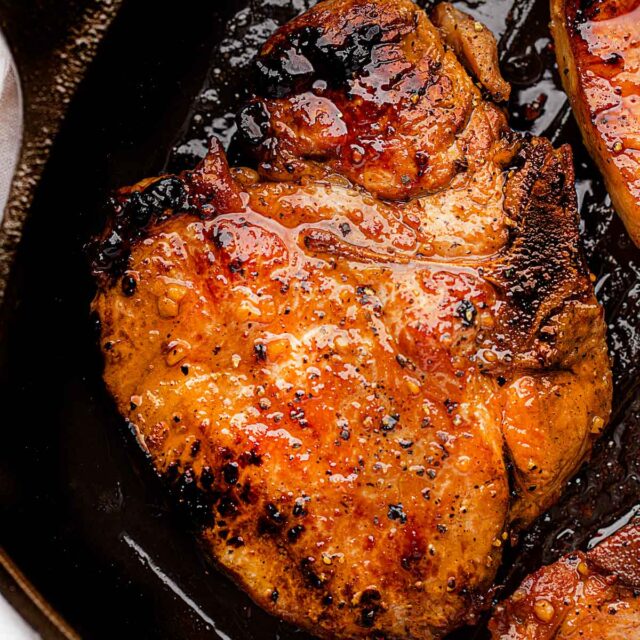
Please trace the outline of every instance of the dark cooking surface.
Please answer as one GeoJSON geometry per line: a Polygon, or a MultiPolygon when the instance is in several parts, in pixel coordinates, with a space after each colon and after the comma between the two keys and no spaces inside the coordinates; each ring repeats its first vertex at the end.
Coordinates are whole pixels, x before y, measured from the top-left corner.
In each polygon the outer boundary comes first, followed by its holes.
{"type": "MultiPolygon", "coordinates": [[[[227,143],[232,135],[232,112],[250,81],[246,67],[256,47],[281,22],[305,7],[303,0],[255,0],[247,10],[245,2],[207,2],[184,0],[163,8],[140,1],[126,2],[71,107],[32,207],[0,320],[0,368],[4,435],[0,452],[0,543],[51,603],[85,638],[200,638],[220,636],[241,640],[303,637],[261,612],[233,584],[206,566],[180,515],[172,509],[102,387],[100,364],[88,311],[92,288],[81,246],[101,223],[99,206],[110,189],[162,171],[167,161],[172,168],[190,166],[203,151],[203,138],[215,132],[227,143]]],[[[637,387],[640,347],[640,252],[631,247],[617,218],[612,216],[599,176],[586,156],[551,67],[546,0],[516,2],[512,12],[510,0],[489,0],[466,7],[502,37],[503,67],[515,90],[511,108],[513,126],[549,135],[557,144],[568,141],[574,146],[587,252],[608,317],[616,383],[615,422],[596,450],[594,462],[575,479],[558,506],[542,519],[509,556],[513,577],[592,539],[600,528],[628,513],[640,500],[640,401],[637,387]]]]}

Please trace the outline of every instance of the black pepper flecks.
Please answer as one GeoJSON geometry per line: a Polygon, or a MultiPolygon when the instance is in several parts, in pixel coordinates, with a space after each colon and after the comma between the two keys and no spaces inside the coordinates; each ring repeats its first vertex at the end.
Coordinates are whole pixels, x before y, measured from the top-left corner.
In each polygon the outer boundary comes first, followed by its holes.
{"type": "Polygon", "coordinates": [[[254,345],[254,352],[257,360],[264,363],[267,359],[267,346],[263,343],[258,343],[254,345]]]}
{"type": "Polygon", "coordinates": [[[394,520],[399,520],[403,525],[407,520],[407,516],[403,509],[403,505],[400,503],[396,504],[392,504],[388,505],[388,511],[387,515],[389,519],[394,520]]]}
{"type": "Polygon", "coordinates": [[[292,512],[295,517],[300,517],[308,514],[305,508],[305,498],[297,498],[294,504],[293,510],[292,512]]]}
{"type": "Polygon", "coordinates": [[[388,414],[383,417],[381,421],[381,426],[382,430],[386,432],[391,431],[396,427],[399,422],[400,418],[399,414],[388,414]]]}
{"type": "Polygon", "coordinates": [[[477,311],[475,307],[471,301],[467,300],[462,300],[458,305],[456,309],[456,314],[461,318],[463,326],[468,327],[472,326],[474,323],[477,315],[477,311]]]}

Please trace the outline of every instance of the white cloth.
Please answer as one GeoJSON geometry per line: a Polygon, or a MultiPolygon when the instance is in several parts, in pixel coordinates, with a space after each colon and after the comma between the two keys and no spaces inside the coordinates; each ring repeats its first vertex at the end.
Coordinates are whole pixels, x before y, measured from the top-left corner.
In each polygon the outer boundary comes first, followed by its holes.
{"type": "Polygon", "coordinates": [[[14,609],[0,595],[0,638],[3,640],[35,640],[40,638],[39,634],[32,630],[14,609]]]}
{"type": "Polygon", "coordinates": [[[1,219],[6,205],[19,153],[22,134],[22,103],[19,83],[16,70],[11,55],[4,39],[0,33],[0,219],[1,219]]]}

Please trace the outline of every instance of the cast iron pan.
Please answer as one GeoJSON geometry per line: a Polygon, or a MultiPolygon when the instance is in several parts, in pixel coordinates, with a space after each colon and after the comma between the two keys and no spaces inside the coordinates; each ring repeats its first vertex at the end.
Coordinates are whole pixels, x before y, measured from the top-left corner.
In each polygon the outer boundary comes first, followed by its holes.
{"type": "MultiPolygon", "coordinates": [[[[232,113],[250,86],[248,67],[255,49],[277,25],[305,8],[305,0],[252,0],[157,2],[130,0],[121,6],[68,110],[27,217],[0,313],[0,390],[3,408],[0,453],[0,543],[10,568],[19,567],[44,600],[83,638],[199,639],[217,637],[247,640],[307,637],[260,611],[238,588],[208,565],[189,532],[189,522],[170,504],[103,387],[95,333],[88,309],[94,291],[83,246],[103,222],[102,204],[111,190],[165,170],[189,167],[203,154],[205,138],[215,133],[229,146],[232,160],[243,161],[234,150],[232,113]]],[[[571,483],[561,501],[508,551],[500,580],[508,593],[526,572],[576,547],[588,545],[632,515],[640,501],[640,396],[638,389],[640,354],[640,252],[632,247],[611,209],[599,175],[586,154],[558,82],[548,28],[547,0],[488,0],[461,6],[488,24],[500,38],[503,70],[515,89],[510,110],[513,127],[551,136],[555,144],[570,142],[575,153],[585,246],[600,298],[606,308],[615,378],[614,418],[593,459],[571,483]]],[[[16,24],[23,43],[38,38],[38,21],[21,4],[22,18],[16,24]]],[[[63,629],[30,616],[46,637],[65,638],[63,629]]],[[[487,637],[482,628],[460,632],[458,638],[487,637]]],[[[29,597],[9,597],[29,616],[29,597]]],[[[4,10],[18,5],[3,0],[4,10]]]]}

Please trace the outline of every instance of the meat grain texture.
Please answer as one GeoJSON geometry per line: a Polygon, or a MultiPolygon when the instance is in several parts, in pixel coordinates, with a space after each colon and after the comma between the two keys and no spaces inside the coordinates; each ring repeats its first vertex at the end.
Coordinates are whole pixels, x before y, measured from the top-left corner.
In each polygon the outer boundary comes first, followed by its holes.
{"type": "MultiPolygon", "coordinates": [[[[240,133],[257,158],[258,171],[230,167],[216,142],[200,166],[181,175],[149,179],[117,193],[95,264],[99,287],[92,307],[100,319],[106,383],[154,465],[194,517],[210,556],[268,611],[325,638],[439,638],[484,610],[506,539],[552,503],[585,456],[609,417],[611,382],[603,319],[580,248],[570,149],[554,150],[544,138],[520,139],[509,128],[502,108],[487,100],[424,12],[408,0],[326,0],[275,33],[256,60],[256,96],[238,115],[240,133]]],[[[482,64],[481,81],[501,87],[497,71],[482,64]]],[[[439,23],[444,32],[461,17],[451,13],[439,23]]],[[[491,66],[495,50],[480,57],[491,66]]]]}

